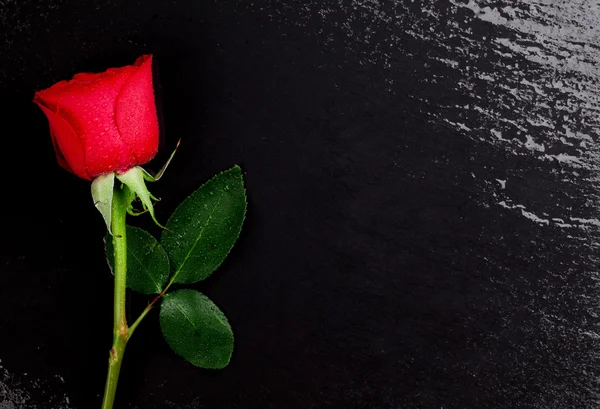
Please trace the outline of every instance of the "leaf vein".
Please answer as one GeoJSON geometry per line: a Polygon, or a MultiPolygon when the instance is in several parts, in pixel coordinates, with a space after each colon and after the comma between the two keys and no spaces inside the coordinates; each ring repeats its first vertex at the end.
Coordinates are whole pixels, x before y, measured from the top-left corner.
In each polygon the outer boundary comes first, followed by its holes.
{"type": "Polygon", "coordinates": [[[212,218],[225,193],[222,192],[204,224],[201,230],[193,244],[190,248],[184,259],[181,263],[179,267],[174,274],[172,281],[174,281],[183,268],[187,262],[200,239],[212,218]]]}
{"type": "Polygon", "coordinates": [[[199,329],[184,310],[177,302],[171,299],[172,300],[170,300],[173,304],[187,320],[193,327],[196,332],[200,332],[199,329]]]}
{"type": "Polygon", "coordinates": [[[158,283],[150,273],[146,267],[137,256],[137,254],[136,253],[132,251],[131,253],[135,258],[137,262],[141,265],[143,270],[146,274],[151,280],[154,284],[156,288],[159,292],[162,290],[158,284],[158,283]]]}

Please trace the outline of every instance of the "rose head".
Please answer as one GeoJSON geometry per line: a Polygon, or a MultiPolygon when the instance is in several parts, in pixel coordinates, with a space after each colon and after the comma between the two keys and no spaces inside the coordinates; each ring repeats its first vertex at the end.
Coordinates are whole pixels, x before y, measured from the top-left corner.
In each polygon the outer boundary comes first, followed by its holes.
{"type": "Polygon", "coordinates": [[[75,75],[71,81],[62,81],[47,89],[36,93],[33,101],[43,110],[49,122],[51,136],[59,164],[69,171],[82,178],[91,180],[103,174],[114,172],[123,172],[137,165],[143,164],[151,160],[157,152],[159,131],[152,81],[152,55],[141,56],[133,65],[119,68],[112,68],[100,74],[82,73],[75,75]]]}

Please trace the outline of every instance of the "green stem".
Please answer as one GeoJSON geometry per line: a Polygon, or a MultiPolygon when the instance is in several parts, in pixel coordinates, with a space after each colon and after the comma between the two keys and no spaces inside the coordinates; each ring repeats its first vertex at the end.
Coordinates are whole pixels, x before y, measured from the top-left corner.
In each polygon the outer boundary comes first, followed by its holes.
{"type": "Polygon", "coordinates": [[[168,288],[167,286],[162,292],[157,295],[154,299],[144,310],[136,320],[129,328],[129,332],[128,335],[127,340],[131,337],[135,330],[148,313],[150,312],[156,302],[158,302],[164,295],[168,288]]]}
{"type": "Polygon", "coordinates": [[[115,280],[114,291],[114,312],[113,345],[110,351],[108,372],[103,401],[102,405],[102,409],[112,409],[115,397],[120,370],[126,345],[129,337],[126,316],[126,277],[127,257],[126,224],[127,205],[125,195],[120,189],[115,187],[112,205],[112,232],[114,252],[114,276],[115,280]]]}
{"type": "Polygon", "coordinates": [[[176,276],[175,274],[167,285],[153,300],[144,310],[136,320],[129,328],[129,332],[127,337],[127,341],[130,338],[135,330],[141,322],[152,309],[155,304],[163,297],[173,283],[176,276]]]}
{"type": "Polygon", "coordinates": [[[174,282],[176,275],[174,275],[171,279],[167,285],[153,300],[145,309],[136,320],[129,328],[129,333],[127,339],[128,340],[132,335],[135,330],[141,322],[152,309],[155,304],[163,297],[170,287],[174,282]]]}

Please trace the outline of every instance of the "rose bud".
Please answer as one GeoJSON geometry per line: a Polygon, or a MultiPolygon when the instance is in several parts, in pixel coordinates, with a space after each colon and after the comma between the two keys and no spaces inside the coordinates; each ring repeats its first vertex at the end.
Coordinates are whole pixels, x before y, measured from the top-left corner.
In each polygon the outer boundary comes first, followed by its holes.
{"type": "Polygon", "coordinates": [[[35,94],[34,101],[44,112],[49,122],[51,135],[58,162],[63,167],[81,178],[92,180],[102,175],[114,172],[120,174],[138,165],[145,164],[154,157],[158,149],[159,131],[152,79],[152,55],[143,55],[133,65],[117,68],[112,68],[102,73],[84,73],[76,74],[71,81],[62,81],[49,88],[35,94]]]}

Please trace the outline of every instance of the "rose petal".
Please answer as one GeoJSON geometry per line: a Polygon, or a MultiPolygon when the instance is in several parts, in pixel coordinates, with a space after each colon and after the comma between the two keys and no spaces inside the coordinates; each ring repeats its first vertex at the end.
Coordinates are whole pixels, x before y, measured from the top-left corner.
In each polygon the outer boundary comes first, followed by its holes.
{"type": "Polygon", "coordinates": [[[73,80],[80,81],[91,81],[99,79],[106,76],[106,73],[78,73],[73,76],[73,80]]]}
{"type": "Polygon", "coordinates": [[[85,160],[85,153],[82,142],[68,122],[59,115],[46,108],[40,101],[35,101],[45,114],[49,122],[50,130],[58,161],[61,166],[78,176],[85,179],[92,180],[86,171],[85,160]]]}
{"type": "Polygon", "coordinates": [[[59,147],[58,144],[55,133],[50,128],[50,132],[51,138],[55,152],[57,161],[61,167],[72,173],[74,173],[71,167],[66,160],[59,147]]]}
{"type": "Polygon", "coordinates": [[[152,55],[148,54],[147,55],[143,55],[137,58],[133,65],[134,66],[138,67],[140,66],[147,61],[150,60],[150,64],[151,66],[152,55]]]}
{"type": "Polygon", "coordinates": [[[39,106],[39,100],[48,108],[55,111],[59,98],[60,92],[68,86],[69,82],[67,81],[60,81],[51,87],[41,91],[36,92],[34,100],[39,106]]]}
{"type": "Polygon", "coordinates": [[[90,82],[102,80],[104,78],[112,75],[119,74],[127,73],[131,72],[131,66],[124,66],[126,67],[110,68],[103,72],[97,73],[79,73],[74,75],[72,80],[67,82],[70,84],[74,81],[77,82],[90,82]]]}
{"type": "Polygon", "coordinates": [[[150,55],[139,57],[134,65],[140,65],[128,78],[117,98],[115,114],[116,123],[121,136],[132,150],[137,159],[139,164],[144,164],[154,157],[158,149],[159,130],[152,79],[152,59],[150,55]]]}
{"type": "Polygon", "coordinates": [[[91,177],[121,169],[127,169],[135,165],[137,161],[133,152],[120,135],[116,125],[114,112],[117,96],[135,67],[126,67],[89,82],[72,82],[57,95],[50,95],[50,99],[54,101],[62,110],[77,133],[85,137],[87,171],[91,177]]]}

